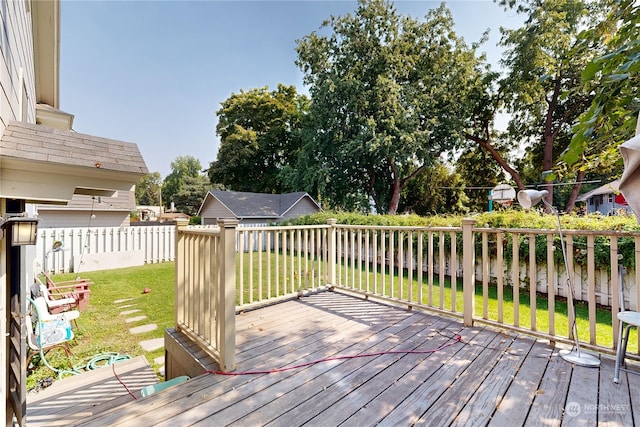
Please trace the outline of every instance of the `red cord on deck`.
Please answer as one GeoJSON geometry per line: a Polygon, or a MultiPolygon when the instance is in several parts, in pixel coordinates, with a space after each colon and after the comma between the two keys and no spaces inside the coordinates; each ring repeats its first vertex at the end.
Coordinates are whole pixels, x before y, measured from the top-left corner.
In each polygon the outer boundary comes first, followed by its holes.
{"type": "Polygon", "coordinates": [[[461,341],[462,339],[461,335],[456,335],[452,340],[435,349],[425,350],[410,350],[384,351],[372,353],[352,355],[338,356],[321,359],[297,365],[269,370],[261,371],[228,372],[213,370],[208,370],[204,372],[216,375],[236,376],[245,375],[253,375],[274,373],[303,368],[312,365],[330,361],[368,357],[390,354],[428,354],[440,351],[461,341]]]}
{"type": "Polygon", "coordinates": [[[116,378],[120,383],[126,390],[131,397],[135,400],[139,400],[137,398],[130,390],[127,386],[120,378],[117,374],[115,370],[115,363],[113,363],[112,365],[111,363],[113,373],[116,378]]]}

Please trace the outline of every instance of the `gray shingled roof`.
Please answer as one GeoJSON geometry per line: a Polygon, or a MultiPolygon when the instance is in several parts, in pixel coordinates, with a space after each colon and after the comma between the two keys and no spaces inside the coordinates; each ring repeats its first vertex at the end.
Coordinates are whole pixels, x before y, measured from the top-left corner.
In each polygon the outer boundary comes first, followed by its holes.
{"type": "Polygon", "coordinates": [[[278,194],[256,193],[214,190],[208,192],[212,195],[229,209],[238,217],[244,218],[251,217],[277,218],[282,216],[300,199],[309,195],[305,192],[299,192],[283,194],[278,194]]]}
{"type": "Polygon", "coordinates": [[[602,186],[581,195],[575,201],[580,202],[585,201],[594,196],[615,193],[619,193],[619,188],[620,180],[616,180],[602,186]]]}
{"type": "Polygon", "coordinates": [[[78,133],[51,128],[39,125],[15,121],[11,121],[7,126],[0,140],[0,155],[4,158],[10,158],[63,164],[73,166],[96,168],[114,171],[145,174],[149,172],[136,144],[78,133]]]}

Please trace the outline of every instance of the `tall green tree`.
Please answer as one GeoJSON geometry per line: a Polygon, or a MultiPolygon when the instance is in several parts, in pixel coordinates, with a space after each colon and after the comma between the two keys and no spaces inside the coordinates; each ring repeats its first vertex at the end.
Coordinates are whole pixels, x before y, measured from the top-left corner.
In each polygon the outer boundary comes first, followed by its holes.
{"type": "Polygon", "coordinates": [[[136,185],[135,189],[136,203],[137,205],[156,206],[161,206],[161,196],[162,180],[159,171],[147,174],[140,179],[136,185]]]}
{"type": "Polygon", "coordinates": [[[568,165],[573,165],[584,159],[595,167],[603,163],[603,159],[619,159],[618,145],[634,135],[640,106],[640,43],[637,30],[640,25],[640,4],[632,0],[607,0],[602,2],[607,11],[606,19],[580,33],[583,43],[592,48],[604,42],[603,54],[595,57],[584,69],[582,76],[585,87],[595,87],[595,95],[589,107],[583,111],[574,130],[575,134],[563,158],[568,165]]]}
{"type": "Polygon", "coordinates": [[[182,181],[182,183],[177,193],[173,197],[173,201],[177,210],[192,216],[196,215],[208,191],[212,189],[209,179],[203,175],[196,176],[186,176],[182,181]]]}
{"type": "Polygon", "coordinates": [[[302,118],[307,111],[309,101],[306,96],[298,94],[294,86],[279,85],[276,90],[270,91],[266,87],[233,94],[222,103],[221,109],[217,111],[218,118],[217,133],[221,140],[217,160],[210,164],[209,177],[212,183],[219,183],[232,190],[271,193],[280,193],[284,186],[282,170],[296,160],[300,149],[300,125],[302,118]]]}
{"type": "Polygon", "coordinates": [[[373,201],[378,212],[396,213],[402,191],[411,180],[433,165],[441,154],[460,144],[468,115],[468,83],[477,79],[475,51],[454,33],[452,15],[444,5],[429,11],[423,21],[399,15],[391,3],[381,0],[360,0],[354,14],[331,18],[323,23],[322,30],[330,35],[314,32],[297,42],[298,65],[302,70],[312,98],[310,131],[306,132],[298,170],[305,174],[306,188],[322,194],[326,206],[366,210],[373,201]]]}
{"type": "Polygon", "coordinates": [[[499,184],[507,181],[503,171],[498,163],[495,162],[491,153],[478,147],[471,147],[463,152],[456,161],[454,171],[459,177],[460,181],[464,183],[466,198],[465,206],[471,211],[476,212],[483,212],[487,210],[489,205],[489,190],[499,184]]]}
{"type": "MultiPolygon", "coordinates": [[[[552,170],[558,158],[569,144],[572,133],[571,127],[580,113],[591,102],[592,94],[581,82],[581,72],[593,56],[593,49],[581,42],[578,36],[582,29],[596,16],[598,10],[595,3],[576,0],[525,0],[517,2],[511,0],[500,2],[526,15],[525,25],[517,29],[503,31],[501,44],[507,48],[502,61],[509,71],[501,83],[501,91],[507,110],[512,116],[508,129],[511,140],[525,145],[532,159],[541,159],[537,165],[538,177],[544,171],[552,170]]],[[[567,210],[571,210],[580,188],[580,183],[586,170],[580,169],[574,179],[578,181],[567,204],[567,210]]],[[[552,202],[553,188],[549,182],[547,189],[549,193],[548,200],[552,202]]]]}
{"type": "Polygon", "coordinates": [[[465,185],[460,175],[454,172],[450,172],[448,168],[439,161],[432,167],[425,169],[407,184],[401,195],[398,212],[419,214],[423,216],[437,214],[463,214],[468,212],[468,199],[465,193],[465,185]]]}
{"type": "MultiPolygon", "coordinates": [[[[202,175],[202,167],[200,161],[193,156],[187,155],[178,157],[170,164],[172,172],[163,180],[162,195],[164,206],[170,206],[171,202],[177,203],[174,196],[178,194],[187,178],[196,178],[202,175]]],[[[204,197],[204,192],[201,197],[204,197]]]]}

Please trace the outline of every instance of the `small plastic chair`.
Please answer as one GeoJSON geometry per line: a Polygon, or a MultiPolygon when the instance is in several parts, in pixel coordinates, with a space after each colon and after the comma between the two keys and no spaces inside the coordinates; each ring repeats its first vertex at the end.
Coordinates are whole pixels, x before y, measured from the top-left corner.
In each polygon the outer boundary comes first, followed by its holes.
{"type": "Polygon", "coordinates": [[[614,383],[619,384],[620,368],[624,363],[624,362],[630,329],[635,326],[640,326],[640,312],[634,311],[628,311],[624,309],[624,296],[623,275],[626,271],[625,267],[619,265],[619,298],[620,312],[616,314],[619,321],[619,331],[618,344],[614,374],[614,383]]]}
{"type": "Polygon", "coordinates": [[[48,289],[45,285],[41,283],[36,283],[37,288],[47,304],[48,310],[50,313],[55,314],[66,311],[70,310],[74,307],[77,307],[77,302],[75,298],[69,293],[68,296],[64,296],[60,298],[56,298],[50,293],[48,289]]]}
{"type": "Polygon", "coordinates": [[[41,296],[35,299],[27,298],[33,307],[33,311],[25,315],[25,322],[27,330],[27,344],[30,350],[27,359],[27,367],[33,355],[39,352],[41,357],[45,364],[49,367],[48,363],[44,357],[44,354],[55,347],[61,347],[69,358],[71,351],[68,342],[74,338],[74,335],[69,322],[70,320],[74,320],[79,316],[79,312],[75,311],[62,314],[53,315],[47,312],[46,303],[41,296]]]}
{"type": "Polygon", "coordinates": [[[190,376],[179,376],[167,381],[147,386],[141,389],[141,396],[146,397],[153,394],[182,383],[190,379],[190,376]]]}

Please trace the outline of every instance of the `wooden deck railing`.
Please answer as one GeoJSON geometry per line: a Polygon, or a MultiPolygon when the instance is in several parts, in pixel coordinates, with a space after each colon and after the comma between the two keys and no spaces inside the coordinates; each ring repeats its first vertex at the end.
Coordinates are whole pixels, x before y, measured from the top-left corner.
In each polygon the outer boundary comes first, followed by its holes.
{"type": "MultiPolygon", "coordinates": [[[[618,324],[614,315],[620,308],[618,267],[623,245],[628,258],[622,262],[634,268],[640,256],[640,233],[624,232],[599,232],[564,230],[568,259],[568,269],[564,264],[557,230],[495,229],[476,227],[474,219],[464,219],[461,227],[400,227],[341,225],[330,219],[327,225],[298,227],[285,226],[236,228],[235,222],[223,221],[219,230],[178,228],[176,251],[176,324],[198,341],[205,350],[224,361],[220,366],[233,367],[233,312],[331,286],[370,297],[459,317],[468,325],[480,322],[527,333],[554,341],[570,342],[573,338],[573,300],[569,298],[568,277],[573,276],[576,300],[580,301],[577,320],[580,341],[584,347],[611,353],[616,347],[618,324]]],[[[640,280],[639,269],[628,269],[624,277],[625,308],[640,308],[640,294],[635,286],[640,280]]],[[[630,349],[638,356],[637,334],[630,349]]]]}
{"type": "Polygon", "coordinates": [[[236,263],[235,234],[238,220],[222,220],[219,228],[199,229],[189,229],[186,221],[178,220],[176,235],[175,319],[176,329],[182,331],[215,359],[223,370],[233,370],[235,366],[235,312],[236,290],[236,263]]]}

